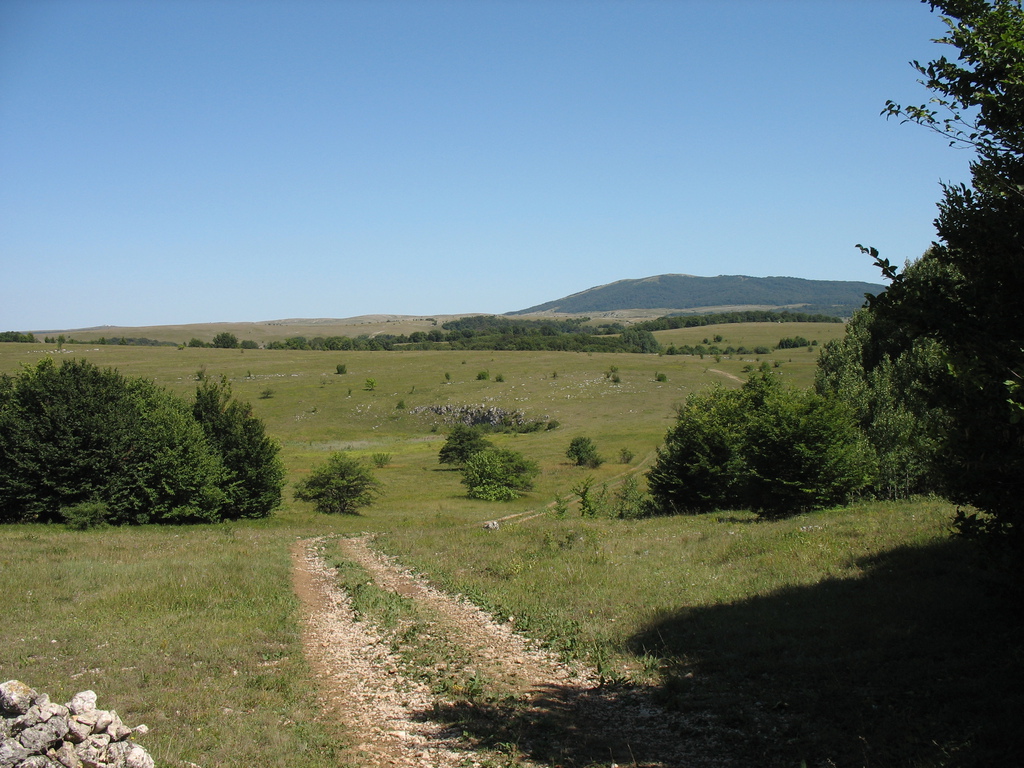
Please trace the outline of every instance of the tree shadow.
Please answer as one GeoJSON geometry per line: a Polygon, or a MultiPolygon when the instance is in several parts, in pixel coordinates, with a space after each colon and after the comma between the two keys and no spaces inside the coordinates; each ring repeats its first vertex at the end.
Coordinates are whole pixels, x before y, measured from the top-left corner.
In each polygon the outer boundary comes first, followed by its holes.
{"type": "Polygon", "coordinates": [[[927,547],[901,548],[857,562],[864,575],[854,579],[833,579],[727,605],[683,609],[655,620],[629,642],[633,652],[657,655],[672,664],[660,697],[665,706],[681,711],[709,711],[759,724],[750,735],[750,750],[762,765],[936,765],[1008,765],[1024,757],[1024,659],[1017,600],[994,575],[978,571],[974,547],[962,540],[947,540],[927,547]]]}
{"type": "Polygon", "coordinates": [[[529,759],[570,768],[615,763],[633,766],[858,766],[979,766],[1019,764],[1024,754],[1024,641],[1016,599],[976,568],[967,542],[947,541],[920,548],[902,548],[858,562],[863,574],[855,579],[832,579],[726,605],[685,608],[660,616],[629,640],[629,650],[638,656],[661,658],[666,667],[665,684],[656,690],[614,685],[589,689],[549,686],[520,701],[469,701],[437,707],[424,716],[455,725],[486,745],[512,744],[529,759]]]}

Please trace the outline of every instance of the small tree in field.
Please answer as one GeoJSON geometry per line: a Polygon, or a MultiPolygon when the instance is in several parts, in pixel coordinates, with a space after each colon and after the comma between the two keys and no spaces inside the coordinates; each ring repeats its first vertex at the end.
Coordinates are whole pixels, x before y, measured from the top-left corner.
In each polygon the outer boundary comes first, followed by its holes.
{"type": "Polygon", "coordinates": [[[574,461],[577,466],[585,466],[591,468],[597,468],[603,463],[603,459],[598,454],[596,447],[591,438],[582,436],[574,437],[565,455],[574,461]]]}
{"type": "Polygon", "coordinates": [[[492,447],[491,443],[482,436],[480,429],[457,423],[452,429],[439,452],[439,463],[457,465],[465,464],[470,457],[475,454],[492,447]]]}
{"type": "Polygon", "coordinates": [[[369,467],[358,460],[349,456],[343,452],[334,452],[323,465],[314,468],[309,477],[297,482],[294,494],[296,499],[314,503],[318,512],[329,514],[358,514],[360,509],[369,505],[381,494],[381,487],[369,467]]]}
{"type": "Polygon", "coordinates": [[[462,483],[468,487],[468,496],[472,498],[496,501],[508,501],[516,499],[524,492],[533,488],[532,480],[540,473],[538,465],[514,450],[506,449],[488,449],[475,454],[468,459],[463,469],[462,483]]]}

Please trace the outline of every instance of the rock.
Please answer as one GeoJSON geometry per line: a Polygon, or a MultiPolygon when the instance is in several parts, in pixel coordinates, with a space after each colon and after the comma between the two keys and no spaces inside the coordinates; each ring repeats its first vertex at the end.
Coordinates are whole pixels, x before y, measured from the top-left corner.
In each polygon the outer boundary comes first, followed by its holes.
{"type": "Polygon", "coordinates": [[[77,716],[69,719],[69,732],[67,736],[68,741],[74,744],[80,743],[86,740],[92,733],[94,724],[82,722],[77,716]]]}
{"type": "Polygon", "coordinates": [[[78,693],[68,702],[67,707],[73,715],[79,715],[96,710],[97,694],[91,690],[87,690],[78,693]]]}
{"type": "Polygon", "coordinates": [[[144,748],[137,744],[133,744],[126,757],[126,768],[155,768],[155,763],[153,759],[144,748]]]}
{"type": "Polygon", "coordinates": [[[500,523],[497,521],[489,521],[483,524],[483,528],[487,530],[500,530],[500,523]]]}
{"type": "Polygon", "coordinates": [[[44,755],[34,755],[27,758],[19,764],[18,768],[62,768],[59,763],[44,755]]]}
{"type": "Polygon", "coordinates": [[[49,756],[66,768],[81,768],[81,761],[75,752],[73,747],[70,743],[65,741],[61,744],[60,748],[51,752],[49,756]]]}
{"type": "Polygon", "coordinates": [[[116,716],[116,710],[115,712],[100,710],[96,710],[95,713],[96,717],[94,730],[97,732],[104,732],[113,721],[116,716]]]}
{"type": "Polygon", "coordinates": [[[17,740],[9,738],[5,738],[0,743],[0,768],[8,768],[17,764],[29,756],[30,752],[17,740]]]}
{"type": "Polygon", "coordinates": [[[20,715],[26,713],[37,695],[35,691],[23,682],[16,680],[11,680],[0,684],[0,713],[11,715],[20,715]]]}
{"type": "Polygon", "coordinates": [[[105,757],[105,761],[110,768],[127,768],[127,754],[131,751],[132,745],[126,742],[111,743],[106,751],[105,757]]]}
{"type": "Polygon", "coordinates": [[[32,726],[19,734],[18,741],[31,753],[41,753],[52,747],[56,747],[68,731],[68,722],[62,718],[54,717],[47,722],[32,726]]]}

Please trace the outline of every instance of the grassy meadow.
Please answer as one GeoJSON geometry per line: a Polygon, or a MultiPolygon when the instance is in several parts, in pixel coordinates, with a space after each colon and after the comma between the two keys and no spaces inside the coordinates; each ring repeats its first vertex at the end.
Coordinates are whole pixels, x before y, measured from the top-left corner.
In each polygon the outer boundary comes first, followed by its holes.
{"type": "MultiPolygon", "coordinates": [[[[903,766],[981,765],[1021,751],[1021,634],[1006,618],[1005,597],[996,574],[979,572],[972,547],[948,537],[952,507],[940,501],[872,502],[766,523],[741,510],[701,516],[627,521],[555,514],[551,503],[589,475],[611,489],[631,472],[641,477],[686,395],[710,386],[738,387],[749,367],[768,360],[793,387],[811,385],[818,348],[783,350],[760,358],[456,351],[331,352],[74,345],[57,352],[51,345],[0,343],[0,372],[14,373],[46,356],[84,358],[189,395],[198,371],[227,378],[280,442],[290,483],[336,450],[390,458],[377,472],[386,496],[358,518],[326,518],[290,498],[270,520],[221,525],[72,532],[59,527],[21,525],[0,527],[0,593],[6,597],[0,636],[0,679],[19,678],[59,700],[90,687],[130,725],[145,721],[153,730],[143,741],[161,765],[314,767],[339,765],[338,748],[346,743],[345,727],[320,718],[315,683],[302,656],[296,600],[290,585],[289,549],[298,537],[376,532],[379,545],[450,590],[462,592],[567,655],[586,657],[614,685],[652,685],[664,705],[732,732],[740,765],[903,766]],[[559,423],[555,430],[489,437],[538,461],[543,470],[532,493],[512,503],[467,500],[458,474],[436,462],[445,429],[419,407],[448,404],[493,404],[559,423]],[[578,434],[591,437],[606,460],[596,471],[570,466],[564,451],[578,434]],[[513,515],[498,531],[483,530],[481,522],[513,515]]],[[[826,342],[842,334],[842,325],[765,323],[682,329],[656,333],[662,344],[695,344],[720,333],[723,345],[770,346],[789,335],[826,342]]],[[[599,756],[579,755],[566,765],[603,765],[599,756]]],[[[367,323],[365,332],[391,332],[389,325],[367,323]]]]}

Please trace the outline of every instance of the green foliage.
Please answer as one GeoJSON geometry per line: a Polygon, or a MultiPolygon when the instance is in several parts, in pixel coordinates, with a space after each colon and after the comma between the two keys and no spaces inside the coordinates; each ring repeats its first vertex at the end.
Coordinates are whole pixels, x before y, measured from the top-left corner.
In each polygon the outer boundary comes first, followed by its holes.
{"type": "Polygon", "coordinates": [[[596,446],[590,437],[579,436],[572,439],[569,447],[566,452],[566,456],[571,459],[578,466],[585,466],[589,468],[597,468],[604,462],[598,453],[596,446]]]}
{"type": "Polygon", "coordinates": [[[869,484],[873,478],[874,456],[843,403],[809,392],[784,389],[775,373],[763,365],[740,390],[717,389],[692,395],[678,412],[677,423],[669,432],[648,475],[650,493],[658,510],[664,513],[696,513],[725,508],[748,507],[766,516],[779,516],[845,503],[869,484]]]}
{"type": "Polygon", "coordinates": [[[463,424],[455,424],[449,434],[439,452],[439,463],[455,465],[464,465],[472,455],[492,447],[491,443],[484,438],[481,429],[463,424]]]}
{"type": "MultiPolygon", "coordinates": [[[[904,327],[868,309],[854,314],[844,338],[826,344],[819,359],[816,388],[819,393],[846,402],[877,456],[878,473],[872,489],[878,497],[896,499],[939,490],[934,468],[943,460],[937,436],[943,431],[946,419],[937,394],[943,392],[952,397],[954,383],[940,348],[933,339],[913,335],[904,327]]],[[[927,267],[928,262],[919,262],[908,269],[915,272],[927,267]]]]}
{"type": "Polygon", "coordinates": [[[518,452],[510,449],[491,448],[474,454],[468,458],[462,470],[463,474],[462,483],[467,486],[469,498],[497,501],[512,501],[533,487],[533,479],[539,474],[540,470],[536,462],[528,459],[518,452]]]}
{"type": "Polygon", "coordinates": [[[193,348],[201,348],[211,346],[197,337],[191,338],[187,344],[188,347],[193,348]]]}
{"type": "Polygon", "coordinates": [[[660,382],[658,383],[663,383],[667,382],[668,378],[666,373],[661,372],[657,372],[655,375],[655,381],[660,382]]]}
{"type": "Polygon", "coordinates": [[[105,503],[93,500],[80,502],[63,509],[61,514],[67,527],[73,530],[86,530],[95,528],[106,527],[109,514],[109,509],[105,503]]]}
{"type": "Polygon", "coordinates": [[[336,364],[336,373],[339,375],[343,375],[347,374],[347,364],[336,364]]]}
{"type": "Polygon", "coordinates": [[[228,519],[265,517],[280,505],[284,480],[284,470],[278,455],[279,445],[266,434],[263,422],[254,416],[250,405],[233,398],[230,385],[225,378],[218,383],[208,380],[198,383],[192,413],[205,432],[209,444],[217,450],[224,468],[224,476],[221,486],[226,496],[221,518],[228,519]]]}
{"type": "Polygon", "coordinates": [[[367,391],[374,391],[377,385],[377,381],[373,378],[367,378],[364,383],[364,389],[367,391]]]}
{"type": "Polygon", "coordinates": [[[59,368],[48,358],[14,378],[0,378],[0,521],[59,521],[63,510],[85,501],[100,501],[107,505],[110,523],[179,522],[220,519],[225,501],[225,466],[186,403],[144,379],[127,378],[111,369],[102,370],[84,361],[64,361],[59,368]]]}
{"type": "Polygon", "coordinates": [[[212,341],[213,348],[233,349],[238,348],[239,344],[238,338],[234,334],[225,331],[215,335],[212,341]]]}
{"type": "Polygon", "coordinates": [[[391,453],[383,452],[375,452],[371,457],[375,467],[381,469],[387,466],[391,463],[393,456],[391,453]]]}
{"type": "Polygon", "coordinates": [[[635,457],[634,452],[628,448],[621,448],[619,452],[619,463],[624,464],[631,464],[635,457]]]}
{"type": "Polygon", "coordinates": [[[243,349],[248,349],[252,350],[260,348],[258,344],[255,340],[247,339],[240,342],[240,347],[243,349]]]}
{"type": "Polygon", "coordinates": [[[905,107],[889,102],[884,113],[931,128],[954,144],[977,153],[971,165],[971,185],[944,185],[936,227],[940,239],[922,258],[918,269],[899,271],[873,249],[865,249],[892,284],[884,294],[872,299],[871,308],[888,325],[904,327],[911,336],[934,339],[954,379],[953,384],[928,391],[946,418],[935,435],[939,444],[933,469],[943,494],[956,503],[974,506],[978,513],[961,513],[959,523],[963,532],[995,534],[1024,560],[1024,422],[1019,419],[1024,377],[1024,314],[1019,291],[1024,282],[1024,228],[1024,71],[1024,11],[1019,0],[936,0],[930,4],[944,14],[948,32],[938,42],[956,49],[954,61],[943,56],[925,64],[913,62],[933,96],[926,105],[905,107]]]}
{"type": "Polygon", "coordinates": [[[488,380],[490,376],[488,371],[484,370],[480,371],[476,374],[476,380],[481,381],[488,380]]]}
{"type": "Polygon", "coordinates": [[[329,456],[325,463],[313,469],[309,476],[296,483],[294,493],[295,499],[314,503],[317,512],[329,514],[358,514],[360,509],[370,505],[382,492],[380,484],[366,465],[343,452],[335,452],[329,456]]]}

